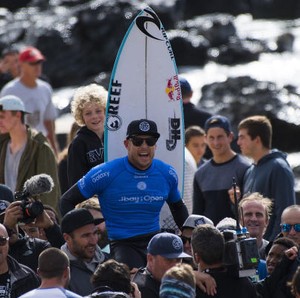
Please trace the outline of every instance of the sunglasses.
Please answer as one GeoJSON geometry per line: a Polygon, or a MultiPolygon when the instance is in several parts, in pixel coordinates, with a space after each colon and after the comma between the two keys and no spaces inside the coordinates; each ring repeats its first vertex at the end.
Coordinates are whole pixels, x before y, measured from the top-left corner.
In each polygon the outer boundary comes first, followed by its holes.
{"type": "Polygon", "coordinates": [[[185,245],[188,241],[190,245],[191,241],[191,237],[180,236],[181,239],[184,245],[185,245]]]}
{"type": "Polygon", "coordinates": [[[289,224],[281,224],[281,228],[282,232],[290,232],[293,227],[296,232],[300,232],[300,223],[298,223],[293,225],[289,224]]]}
{"type": "Polygon", "coordinates": [[[131,137],[130,139],[132,142],[134,146],[138,146],[138,147],[142,145],[144,142],[145,141],[148,146],[154,146],[156,144],[157,140],[157,138],[151,137],[147,138],[135,137],[131,137]]]}
{"type": "Polygon", "coordinates": [[[0,236],[0,246],[2,246],[6,245],[6,244],[9,239],[9,237],[0,236]]]}

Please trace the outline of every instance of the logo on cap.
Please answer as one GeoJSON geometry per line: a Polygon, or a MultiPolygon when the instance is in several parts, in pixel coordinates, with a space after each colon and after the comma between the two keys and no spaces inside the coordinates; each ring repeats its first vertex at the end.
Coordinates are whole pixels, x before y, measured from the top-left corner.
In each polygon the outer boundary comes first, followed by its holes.
{"type": "Polygon", "coordinates": [[[139,129],[144,132],[146,132],[150,130],[150,124],[148,122],[144,121],[139,124],[139,129]]]}
{"type": "Polygon", "coordinates": [[[203,217],[202,217],[198,219],[197,218],[194,222],[194,225],[197,226],[203,224],[205,224],[206,223],[203,217]]]}
{"type": "Polygon", "coordinates": [[[180,239],[174,239],[172,242],[173,247],[175,248],[173,249],[180,250],[182,249],[182,245],[180,241],[178,240],[180,239]]]}

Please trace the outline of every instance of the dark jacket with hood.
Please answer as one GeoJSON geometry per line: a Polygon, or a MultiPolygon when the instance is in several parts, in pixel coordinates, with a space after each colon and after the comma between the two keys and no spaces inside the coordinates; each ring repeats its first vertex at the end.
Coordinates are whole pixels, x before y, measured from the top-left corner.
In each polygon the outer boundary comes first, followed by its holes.
{"type": "Polygon", "coordinates": [[[82,126],[78,131],[76,136],[71,143],[68,150],[68,176],[69,188],[74,184],[81,178],[93,167],[104,162],[104,150],[103,141],[92,131],[85,126],[82,126]]]}
{"type": "Polygon", "coordinates": [[[259,160],[257,164],[252,164],[250,168],[246,172],[244,177],[243,192],[244,195],[248,193],[258,192],[264,196],[270,198],[273,202],[273,209],[267,229],[264,235],[264,239],[269,240],[273,240],[280,231],[280,222],[282,211],[288,206],[295,204],[294,177],[293,173],[286,159],[286,155],[276,149],[259,160]]]}

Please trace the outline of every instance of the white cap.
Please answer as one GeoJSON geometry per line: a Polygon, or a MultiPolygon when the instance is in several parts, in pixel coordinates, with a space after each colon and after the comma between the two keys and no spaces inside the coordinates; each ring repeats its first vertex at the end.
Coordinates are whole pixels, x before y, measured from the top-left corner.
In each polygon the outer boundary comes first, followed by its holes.
{"type": "Polygon", "coordinates": [[[208,218],[202,215],[191,214],[186,220],[183,225],[182,228],[193,228],[193,230],[196,226],[204,224],[209,224],[213,226],[214,226],[213,222],[208,218]]]}
{"type": "Polygon", "coordinates": [[[12,95],[7,95],[5,96],[0,98],[0,111],[21,111],[25,113],[27,113],[25,109],[25,106],[21,99],[19,97],[12,95]]]}

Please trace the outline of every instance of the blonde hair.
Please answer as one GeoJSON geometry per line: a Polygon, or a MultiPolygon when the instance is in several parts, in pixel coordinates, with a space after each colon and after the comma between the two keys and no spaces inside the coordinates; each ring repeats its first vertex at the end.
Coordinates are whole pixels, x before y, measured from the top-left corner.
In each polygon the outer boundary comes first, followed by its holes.
{"type": "Polygon", "coordinates": [[[76,205],[75,208],[78,209],[82,208],[87,209],[91,209],[96,210],[101,212],[101,209],[98,197],[96,196],[94,196],[76,205]]]}
{"type": "Polygon", "coordinates": [[[82,113],[84,108],[87,103],[95,103],[99,104],[104,110],[106,107],[108,93],[106,89],[102,86],[94,83],[83,87],[80,87],[76,90],[71,103],[71,111],[78,125],[83,126],[85,125],[83,118],[83,113],[82,113]]]}
{"type": "Polygon", "coordinates": [[[255,193],[250,193],[244,196],[238,204],[239,210],[239,214],[242,215],[243,213],[243,204],[249,202],[257,202],[262,204],[265,209],[265,214],[267,219],[269,219],[270,215],[271,215],[273,203],[271,199],[264,196],[257,192],[253,192],[255,193]]]}

